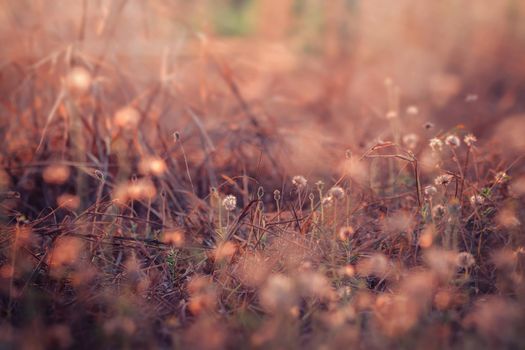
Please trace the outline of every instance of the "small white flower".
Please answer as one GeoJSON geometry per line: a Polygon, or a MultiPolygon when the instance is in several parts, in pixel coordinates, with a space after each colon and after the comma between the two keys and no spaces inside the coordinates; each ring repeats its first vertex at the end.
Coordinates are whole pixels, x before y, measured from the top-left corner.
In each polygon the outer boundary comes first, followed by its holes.
{"type": "Polygon", "coordinates": [[[477,194],[470,197],[470,203],[473,205],[481,205],[485,202],[485,198],[482,196],[477,194]]]}
{"type": "Polygon", "coordinates": [[[436,194],[437,192],[437,188],[435,186],[429,185],[425,187],[424,191],[425,195],[429,196],[430,197],[436,194]]]}
{"type": "Polygon", "coordinates": [[[449,184],[452,181],[453,177],[452,175],[448,174],[443,174],[445,175],[440,175],[436,177],[434,181],[435,185],[440,186],[440,185],[445,186],[449,184]]]}
{"type": "Polygon", "coordinates": [[[353,227],[349,226],[344,226],[346,227],[341,227],[339,231],[339,239],[343,241],[349,239],[354,233],[355,232],[353,227]]]}
{"type": "Polygon", "coordinates": [[[386,115],[386,119],[390,119],[389,120],[397,118],[398,114],[396,111],[389,111],[386,115]]]}
{"type": "Polygon", "coordinates": [[[465,135],[464,140],[465,144],[470,147],[477,141],[477,139],[473,134],[469,133],[470,134],[465,135]]]}
{"type": "Polygon", "coordinates": [[[292,177],[292,182],[294,186],[295,186],[299,189],[306,187],[307,183],[306,177],[299,175],[292,177]]]}
{"type": "Polygon", "coordinates": [[[461,252],[457,255],[456,259],[456,263],[458,267],[466,269],[470,267],[475,264],[475,259],[471,253],[467,252],[461,252]]]}
{"type": "Polygon", "coordinates": [[[452,148],[456,148],[460,146],[461,141],[460,140],[456,135],[452,134],[448,136],[447,136],[445,140],[445,142],[448,146],[452,148]]]}
{"type": "Polygon", "coordinates": [[[431,140],[430,138],[429,144],[432,149],[434,152],[438,152],[442,150],[443,146],[443,142],[438,138],[432,138],[431,140]]]}
{"type": "Polygon", "coordinates": [[[237,203],[236,197],[232,195],[228,195],[223,199],[222,204],[226,211],[231,211],[235,210],[237,203]]]}
{"type": "Polygon", "coordinates": [[[409,115],[417,115],[419,114],[419,110],[417,106],[412,105],[407,108],[406,113],[409,115]]]}
{"type": "Polygon", "coordinates": [[[413,133],[408,134],[404,135],[402,140],[404,144],[407,148],[412,149],[416,148],[419,141],[419,136],[413,133]]]}
{"type": "Polygon", "coordinates": [[[343,199],[345,195],[344,189],[338,186],[333,186],[329,191],[329,196],[335,198],[333,199],[339,200],[343,199]]]}

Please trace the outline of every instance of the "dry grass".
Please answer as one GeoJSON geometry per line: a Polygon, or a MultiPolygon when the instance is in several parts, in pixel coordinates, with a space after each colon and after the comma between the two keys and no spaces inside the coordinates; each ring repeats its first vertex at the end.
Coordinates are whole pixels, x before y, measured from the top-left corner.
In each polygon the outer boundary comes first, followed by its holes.
{"type": "Polygon", "coordinates": [[[523,234],[525,184],[523,139],[525,82],[519,62],[525,55],[522,5],[512,1],[486,9],[471,1],[464,16],[448,1],[425,5],[404,0],[395,6],[378,1],[352,3],[309,1],[300,6],[291,1],[240,2],[236,5],[151,1],[63,2],[61,14],[45,1],[35,1],[30,9],[17,1],[1,1],[4,19],[0,35],[7,44],[0,62],[0,143],[0,345],[9,348],[352,348],[524,348],[525,317],[525,240],[523,234]],[[460,25],[469,29],[467,39],[457,33],[460,25]],[[468,41],[473,49],[464,53],[460,47],[468,41]],[[499,62],[496,52],[507,54],[506,62],[499,62]],[[486,32],[487,22],[498,30],[486,32]],[[274,27],[264,20],[275,17],[274,27]]]}

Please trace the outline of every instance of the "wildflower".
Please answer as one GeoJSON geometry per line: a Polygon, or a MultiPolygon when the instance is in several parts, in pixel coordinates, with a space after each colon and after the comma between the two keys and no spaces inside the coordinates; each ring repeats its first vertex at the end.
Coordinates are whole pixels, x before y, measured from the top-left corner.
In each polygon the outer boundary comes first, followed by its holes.
{"type": "Polygon", "coordinates": [[[478,95],[476,94],[469,94],[465,97],[465,101],[468,102],[473,102],[478,100],[478,95]]]}
{"type": "Polygon", "coordinates": [[[77,93],[82,94],[88,91],[92,83],[92,79],[91,75],[88,70],[80,66],[78,66],[71,69],[67,75],[65,80],[67,88],[71,91],[77,93]]]}
{"type": "Polygon", "coordinates": [[[516,214],[515,210],[510,207],[506,207],[506,208],[501,209],[496,218],[497,222],[504,227],[508,228],[520,226],[520,221],[516,215],[516,214]]]}
{"type": "Polygon", "coordinates": [[[437,188],[435,186],[429,185],[425,187],[424,190],[425,195],[429,196],[430,197],[436,194],[437,192],[437,188]]]}
{"type": "Polygon", "coordinates": [[[323,191],[322,190],[324,186],[324,182],[321,180],[317,181],[315,184],[317,187],[319,191],[323,191]]]}
{"type": "Polygon", "coordinates": [[[448,309],[451,305],[453,298],[453,294],[451,291],[447,290],[439,290],[436,294],[433,301],[437,309],[442,311],[448,309]]]}
{"type": "Polygon", "coordinates": [[[80,204],[80,199],[78,196],[66,193],[61,195],[57,198],[57,204],[61,207],[66,208],[71,210],[75,210],[79,208],[80,204]]]}
{"type": "Polygon", "coordinates": [[[147,157],[143,159],[140,161],[139,166],[140,171],[144,174],[149,174],[159,176],[163,174],[165,172],[167,168],[166,164],[163,159],[155,157],[147,157]]]}
{"type": "Polygon", "coordinates": [[[222,204],[226,211],[231,211],[235,210],[237,203],[236,197],[232,195],[228,195],[223,199],[222,204]]]}
{"type": "MultiPolygon", "coordinates": [[[[521,322],[523,315],[521,308],[521,304],[511,300],[514,298],[507,298],[496,296],[491,296],[477,301],[473,306],[472,311],[466,315],[463,322],[468,327],[475,328],[479,334],[483,334],[485,338],[502,343],[516,336],[521,339],[520,333],[515,333],[517,329],[517,325],[521,322]]],[[[512,347],[510,345],[506,347],[512,347]]]]}
{"type": "Polygon", "coordinates": [[[299,175],[292,177],[292,182],[294,186],[295,186],[299,189],[306,187],[307,183],[306,177],[299,175]]]}
{"type": "Polygon", "coordinates": [[[477,141],[477,139],[473,134],[469,133],[470,134],[465,135],[464,140],[465,144],[470,147],[477,141]]]}
{"type": "Polygon", "coordinates": [[[398,114],[396,111],[389,111],[386,115],[386,119],[391,119],[389,120],[397,118],[398,114]]]}
{"type": "Polygon", "coordinates": [[[163,233],[163,237],[162,241],[167,244],[170,245],[177,247],[181,247],[184,245],[185,239],[185,235],[181,231],[175,230],[176,231],[171,231],[163,233]]]}
{"type": "Polygon", "coordinates": [[[271,312],[275,312],[287,310],[296,303],[297,298],[293,281],[284,275],[280,274],[276,274],[269,277],[266,283],[260,291],[260,299],[261,303],[265,309],[271,312]]]}
{"type": "Polygon", "coordinates": [[[440,185],[446,186],[447,185],[452,181],[453,177],[452,175],[448,174],[443,174],[445,175],[440,175],[436,177],[434,181],[435,185],[439,186],[440,185]]]}
{"type": "Polygon", "coordinates": [[[301,272],[297,277],[297,290],[303,297],[307,297],[328,298],[332,295],[332,289],[330,283],[326,277],[322,273],[311,271],[306,270],[301,272]]]}
{"type": "Polygon", "coordinates": [[[499,171],[495,176],[495,181],[498,183],[502,183],[508,180],[508,175],[503,171],[499,171]]]}
{"type": "Polygon", "coordinates": [[[445,138],[445,142],[449,147],[454,148],[459,147],[461,142],[459,138],[456,135],[452,134],[450,135],[449,135],[445,138]]]}
{"type": "Polygon", "coordinates": [[[116,201],[124,203],[129,200],[143,200],[152,199],[157,194],[156,189],[154,185],[150,180],[146,179],[138,179],[138,180],[125,183],[118,185],[114,192],[113,196],[116,201]]]}
{"type": "Polygon", "coordinates": [[[69,179],[70,173],[70,168],[65,165],[55,164],[49,166],[45,168],[42,175],[45,182],[51,184],[55,184],[59,185],[65,183],[69,179]]]}
{"type": "Polygon", "coordinates": [[[279,201],[281,197],[280,191],[276,189],[273,194],[274,194],[274,200],[279,201]]]}
{"type": "Polygon", "coordinates": [[[431,140],[430,138],[429,144],[433,151],[436,152],[437,152],[441,151],[443,146],[443,142],[438,138],[432,138],[431,140]]]}
{"type": "Polygon", "coordinates": [[[412,149],[416,148],[418,141],[419,143],[419,139],[418,135],[414,134],[415,133],[412,133],[404,135],[402,140],[406,147],[410,149],[412,149]]]}
{"type": "Polygon", "coordinates": [[[339,273],[347,277],[353,277],[355,274],[355,267],[349,264],[344,266],[339,269],[339,273]]]}
{"type": "Polygon", "coordinates": [[[47,261],[51,268],[54,268],[66,265],[70,265],[77,261],[80,257],[84,244],[81,239],[72,237],[64,237],[57,240],[52,249],[52,254],[48,254],[47,261]]]}
{"type": "Polygon", "coordinates": [[[510,185],[510,190],[512,194],[512,195],[517,197],[525,195],[525,176],[523,176],[516,178],[510,185]]]}
{"type": "Polygon", "coordinates": [[[114,123],[117,127],[128,130],[135,129],[140,121],[140,114],[134,107],[128,106],[120,109],[115,113],[114,118],[114,123]]]}
{"type": "Polygon", "coordinates": [[[350,226],[344,226],[346,227],[341,227],[338,233],[338,236],[340,240],[344,241],[350,238],[354,233],[354,228],[350,226]]]}
{"type": "Polygon", "coordinates": [[[229,241],[222,243],[217,246],[214,251],[215,260],[218,261],[226,261],[230,262],[237,250],[237,246],[233,243],[229,241]]]}
{"type": "Polygon", "coordinates": [[[406,112],[409,115],[417,115],[419,114],[419,110],[417,106],[412,105],[412,106],[407,107],[406,112]]]}
{"type": "Polygon", "coordinates": [[[461,268],[466,269],[470,267],[475,264],[475,260],[472,254],[468,252],[461,252],[457,255],[456,260],[456,262],[457,266],[461,268]]]}
{"type": "Polygon", "coordinates": [[[439,204],[437,205],[435,205],[432,209],[432,215],[435,219],[439,219],[443,217],[446,213],[446,209],[443,205],[439,204]]]}
{"type": "Polygon", "coordinates": [[[377,276],[381,276],[385,275],[388,271],[389,267],[389,263],[388,258],[384,255],[379,253],[375,253],[368,258],[362,260],[358,262],[357,269],[358,273],[363,276],[369,276],[373,275],[377,276]]]}
{"type": "Polygon", "coordinates": [[[471,205],[481,205],[485,202],[485,198],[482,196],[477,194],[470,197],[470,201],[471,205]]]}
{"type": "Polygon", "coordinates": [[[430,225],[425,228],[421,234],[419,241],[419,245],[423,248],[429,248],[432,246],[434,238],[435,233],[435,229],[433,225],[430,225]]]}
{"type": "Polygon", "coordinates": [[[333,186],[329,191],[329,196],[330,196],[337,200],[341,200],[344,198],[345,194],[344,190],[341,187],[337,186],[333,186]]]}

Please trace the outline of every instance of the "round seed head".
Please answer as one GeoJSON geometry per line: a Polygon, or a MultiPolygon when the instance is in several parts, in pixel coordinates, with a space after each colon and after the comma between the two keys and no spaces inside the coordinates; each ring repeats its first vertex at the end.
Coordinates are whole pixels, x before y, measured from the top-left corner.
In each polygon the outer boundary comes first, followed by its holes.
{"type": "Polygon", "coordinates": [[[448,146],[452,148],[456,148],[460,146],[461,141],[460,140],[456,135],[452,134],[450,135],[449,135],[445,138],[445,142],[448,146]]]}
{"type": "Polygon", "coordinates": [[[473,134],[469,133],[470,134],[465,135],[464,140],[465,144],[470,147],[477,141],[477,139],[473,134]]]}
{"type": "Polygon", "coordinates": [[[419,141],[419,136],[413,133],[408,134],[404,135],[402,140],[404,145],[408,148],[410,149],[414,149],[416,148],[419,141]]]}
{"type": "Polygon", "coordinates": [[[435,196],[433,195],[437,194],[437,188],[435,186],[429,185],[425,187],[424,191],[425,195],[429,196],[430,197],[435,196]]]}
{"type": "Polygon", "coordinates": [[[419,114],[419,110],[417,106],[412,105],[412,106],[407,107],[406,112],[409,115],[414,116],[419,114]]]}
{"type": "Polygon", "coordinates": [[[443,142],[438,138],[432,138],[431,140],[430,138],[429,144],[431,148],[434,152],[438,152],[442,150],[443,146],[443,142]]]}
{"type": "Polygon", "coordinates": [[[345,194],[345,193],[344,189],[339,186],[333,186],[329,191],[329,196],[333,197],[336,200],[341,200],[344,198],[345,194]]]}
{"type": "Polygon", "coordinates": [[[443,186],[449,185],[453,178],[453,176],[449,174],[443,174],[445,175],[440,175],[436,177],[434,181],[435,185],[440,186],[440,185],[443,186]]]}
{"type": "Polygon", "coordinates": [[[130,130],[136,129],[140,120],[140,114],[134,107],[128,106],[129,107],[124,107],[120,109],[115,113],[113,121],[115,126],[123,129],[130,130]]]}
{"type": "Polygon", "coordinates": [[[231,211],[235,210],[237,203],[236,197],[232,195],[228,195],[223,199],[222,204],[226,211],[231,211]]]}
{"type": "Polygon", "coordinates": [[[343,241],[349,239],[354,233],[354,228],[350,226],[344,226],[346,227],[341,227],[338,234],[339,239],[343,241]]]}
{"type": "Polygon", "coordinates": [[[166,164],[162,158],[151,156],[153,157],[146,157],[141,160],[139,164],[139,170],[144,174],[148,174],[156,176],[160,176],[166,172],[167,168],[166,164]]]}
{"type": "Polygon", "coordinates": [[[66,77],[66,84],[69,91],[76,93],[82,94],[88,92],[91,86],[92,82],[92,77],[89,71],[81,66],[73,67],[69,72],[66,77]]]}
{"type": "Polygon", "coordinates": [[[299,189],[306,187],[307,183],[307,181],[305,177],[300,175],[297,175],[292,178],[292,182],[294,186],[295,186],[299,189]]]}
{"type": "Polygon", "coordinates": [[[396,118],[398,117],[398,113],[395,111],[388,111],[386,115],[386,119],[387,119],[391,120],[396,118]]]}
{"type": "Polygon", "coordinates": [[[471,253],[467,252],[461,252],[457,255],[456,262],[457,266],[461,268],[466,269],[474,265],[475,263],[475,259],[471,253]]]}

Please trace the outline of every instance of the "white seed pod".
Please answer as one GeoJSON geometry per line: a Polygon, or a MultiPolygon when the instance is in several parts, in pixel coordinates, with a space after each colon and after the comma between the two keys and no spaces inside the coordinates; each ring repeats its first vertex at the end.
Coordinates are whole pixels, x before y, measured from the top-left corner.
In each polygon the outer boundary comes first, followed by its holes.
{"type": "Polygon", "coordinates": [[[237,204],[237,200],[235,196],[232,195],[228,195],[223,199],[222,204],[226,211],[232,211],[236,209],[237,204]]]}

